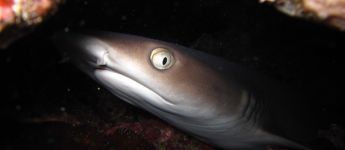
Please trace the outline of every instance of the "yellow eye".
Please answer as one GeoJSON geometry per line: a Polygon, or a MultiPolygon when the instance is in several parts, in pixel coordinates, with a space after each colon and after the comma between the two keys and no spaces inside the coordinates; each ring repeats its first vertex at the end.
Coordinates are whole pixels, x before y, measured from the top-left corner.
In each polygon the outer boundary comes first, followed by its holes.
{"type": "Polygon", "coordinates": [[[172,54],[169,50],[162,48],[157,48],[153,50],[152,51],[150,56],[150,60],[152,64],[156,69],[163,70],[168,69],[174,64],[175,60],[172,54]]]}

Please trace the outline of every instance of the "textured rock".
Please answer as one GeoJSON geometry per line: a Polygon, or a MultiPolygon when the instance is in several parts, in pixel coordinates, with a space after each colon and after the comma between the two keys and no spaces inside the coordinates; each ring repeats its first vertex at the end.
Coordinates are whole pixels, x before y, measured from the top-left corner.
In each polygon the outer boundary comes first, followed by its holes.
{"type": "Polygon", "coordinates": [[[260,2],[265,2],[270,3],[275,5],[277,9],[289,15],[289,16],[305,18],[310,20],[314,20],[318,22],[321,22],[341,30],[345,32],[345,0],[260,0],[260,2]]]}
{"type": "Polygon", "coordinates": [[[15,40],[24,35],[28,33],[37,25],[41,23],[49,16],[55,13],[57,9],[58,4],[62,2],[61,0],[0,0],[0,48],[5,48],[15,40]]]}

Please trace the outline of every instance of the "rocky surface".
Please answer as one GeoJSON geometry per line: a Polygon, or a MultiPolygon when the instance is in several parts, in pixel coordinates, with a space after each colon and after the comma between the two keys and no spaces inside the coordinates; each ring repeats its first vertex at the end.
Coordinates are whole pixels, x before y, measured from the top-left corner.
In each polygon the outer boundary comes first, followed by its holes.
{"type": "Polygon", "coordinates": [[[36,26],[40,24],[50,16],[54,14],[62,0],[0,0],[0,50],[5,48],[14,41],[23,36],[31,32],[36,26]]]}
{"type": "Polygon", "coordinates": [[[281,11],[291,16],[304,18],[310,20],[312,20],[323,23],[338,29],[342,31],[345,31],[345,0],[260,0],[260,2],[265,2],[273,4],[281,11]]]}

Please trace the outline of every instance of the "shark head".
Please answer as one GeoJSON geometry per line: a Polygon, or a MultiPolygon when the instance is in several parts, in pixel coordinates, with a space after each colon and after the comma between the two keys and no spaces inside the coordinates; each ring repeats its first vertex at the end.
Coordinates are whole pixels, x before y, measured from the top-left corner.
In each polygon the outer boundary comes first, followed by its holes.
{"type": "MultiPolygon", "coordinates": [[[[214,118],[214,115],[223,115],[224,112],[218,109],[231,104],[222,103],[222,99],[230,95],[233,97],[239,97],[244,96],[233,89],[229,89],[220,77],[214,77],[218,76],[212,67],[205,67],[204,63],[198,59],[194,58],[198,53],[187,48],[173,44],[151,39],[135,36],[117,33],[94,32],[89,34],[63,33],[57,34],[54,39],[56,44],[65,56],[70,58],[75,65],[114,94],[123,100],[135,106],[140,107],[152,113],[157,114],[165,112],[176,116],[188,118],[207,119],[214,118]],[[227,93],[226,95],[218,93],[227,93]],[[229,91],[221,91],[225,89],[229,91]]],[[[234,106],[232,111],[237,111],[237,105],[241,105],[241,101],[236,101],[234,106]]]]}

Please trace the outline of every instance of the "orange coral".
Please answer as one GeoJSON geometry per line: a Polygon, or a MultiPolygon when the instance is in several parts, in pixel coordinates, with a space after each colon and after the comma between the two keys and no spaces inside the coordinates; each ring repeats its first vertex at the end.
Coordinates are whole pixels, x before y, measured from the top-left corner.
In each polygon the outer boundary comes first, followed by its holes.
{"type": "Polygon", "coordinates": [[[43,18],[49,14],[56,9],[57,4],[61,1],[58,0],[0,0],[0,32],[5,28],[8,26],[13,25],[25,26],[26,25],[36,24],[42,22],[43,18]]]}
{"type": "Polygon", "coordinates": [[[4,48],[16,39],[20,37],[26,33],[30,30],[34,28],[34,26],[40,23],[48,16],[56,11],[58,5],[63,0],[0,0],[0,48],[4,48]]]}
{"type": "Polygon", "coordinates": [[[261,2],[271,3],[275,5],[279,10],[291,16],[298,17],[300,17],[309,19],[316,20],[345,31],[345,0],[258,0],[261,2]]]}

